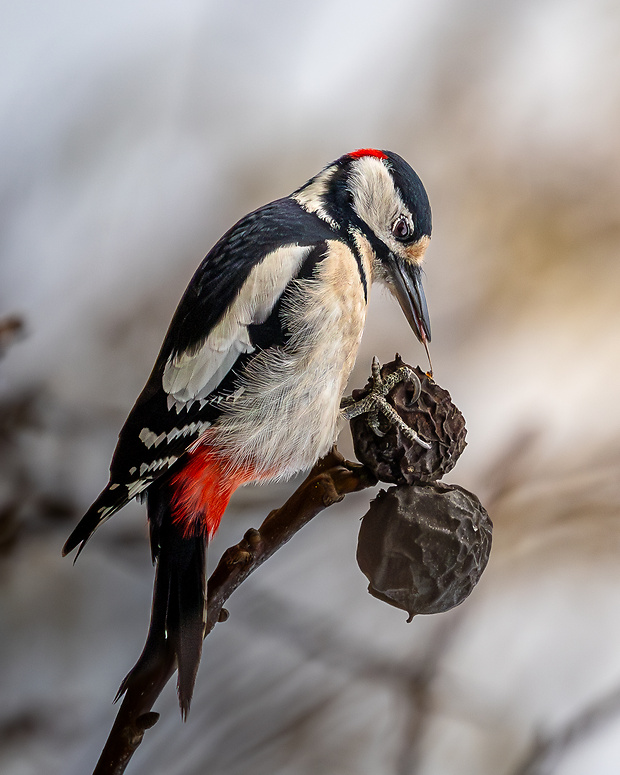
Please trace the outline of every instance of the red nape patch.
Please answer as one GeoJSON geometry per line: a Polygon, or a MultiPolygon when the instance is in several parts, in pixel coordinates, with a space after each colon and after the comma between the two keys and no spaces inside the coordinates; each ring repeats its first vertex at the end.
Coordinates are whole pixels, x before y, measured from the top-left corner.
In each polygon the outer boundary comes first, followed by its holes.
{"type": "Polygon", "coordinates": [[[250,469],[232,469],[227,461],[219,456],[210,446],[200,446],[194,452],[190,453],[188,461],[181,471],[173,477],[171,482],[173,491],[172,502],[173,522],[181,528],[184,538],[207,533],[210,540],[219,527],[224,512],[233,493],[238,487],[251,481],[256,477],[250,469]]]}
{"type": "Polygon", "coordinates": [[[348,157],[355,158],[361,158],[366,156],[370,156],[375,157],[381,159],[388,159],[387,155],[382,151],[374,149],[367,149],[360,149],[350,153],[348,157]]]}

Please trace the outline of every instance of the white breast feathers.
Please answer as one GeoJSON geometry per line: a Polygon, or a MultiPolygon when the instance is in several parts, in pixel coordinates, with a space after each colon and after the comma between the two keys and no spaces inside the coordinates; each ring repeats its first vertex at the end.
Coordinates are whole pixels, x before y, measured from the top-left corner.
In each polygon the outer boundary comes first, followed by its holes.
{"type": "Polygon", "coordinates": [[[282,314],[291,336],[285,348],[270,348],[258,354],[249,364],[241,377],[235,400],[225,407],[223,415],[203,439],[224,450],[232,463],[247,464],[256,469],[256,479],[282,479],[308,467],[329,450],[337,435],[341,398],[356,357],[365,321],[366,302],[356,259],[352,252],[338,240],[328,243],[328,255],[318,264],[312,279],[293,280],[285,294],[282,314]]]}

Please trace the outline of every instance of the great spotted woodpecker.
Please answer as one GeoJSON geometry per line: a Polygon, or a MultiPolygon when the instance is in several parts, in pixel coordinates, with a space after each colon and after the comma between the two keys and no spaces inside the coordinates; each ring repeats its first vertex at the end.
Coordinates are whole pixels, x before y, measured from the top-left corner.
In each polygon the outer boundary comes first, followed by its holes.
{"type": "Polygon", "coordinates": [[[179,700],[184,718],[188,711],[201,654],[205,604],[205,558],[207,544],[216,531],[232,493],[241,485],[285,478],[309,467],[330,449],[337,435],[343,392],[355,360],[364,325],[370,285],[377,279],[395,294],[412,329],[425,347],[431,336],[420,266],[431,235],[431,213],[427,195],[419,177],[399,155],[388,151],[364,149],[342,156],[289,196],[272,202],[244,217],[221,238],[199,266],[177,308],[150,377],[121,430],[110,468],[110,481],[67,540],[62,553],[83,547],[96,528],[136,496],[146,499],[153,561],[157,563],[151,623],[144,651],[129,676],[145,668],[159,648],[173,648],[177,663],[179,700]]]}

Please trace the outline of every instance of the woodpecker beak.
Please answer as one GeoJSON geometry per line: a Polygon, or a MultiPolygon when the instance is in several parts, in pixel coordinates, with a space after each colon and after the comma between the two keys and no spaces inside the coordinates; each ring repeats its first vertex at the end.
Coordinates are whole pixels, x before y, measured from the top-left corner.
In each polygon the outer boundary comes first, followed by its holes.
{"type": "Polygon", "coordinates": [[[422,283],[421,270],[418,265],[404,262],[392,254],[390,263],[391,273],[397,298],[404,313],[412,329],[422,344],[426,347],[431,338],[431,331],[430,320],[425,296],[422,283]]]}

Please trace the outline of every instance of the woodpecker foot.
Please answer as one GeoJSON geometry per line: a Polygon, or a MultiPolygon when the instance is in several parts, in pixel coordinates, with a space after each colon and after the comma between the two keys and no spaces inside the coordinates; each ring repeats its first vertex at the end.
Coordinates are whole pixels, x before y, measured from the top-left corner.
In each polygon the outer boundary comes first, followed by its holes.
{"type": "Polygon", "coordinates": [[[357,402],[351,397],[344,397],[341,401],[341,412],[345,419],[349,420],[362,414],[368,413],[368,425],[376,435],[380,437],[386,434],[380,429],[379,418],[380,412],[393,425],[397,426],[405,436],[426,449],[430,449],[431,445],[404,422],[395,410],[387,401],[385,397],[393,387],[401,381],[408,380],[415,385],[415,392],[410,403],[417,401],[421,393],[421,385],[420,380],[413,370],[406,365],[399,368],[384,379],[381,375],[381,365],[375,356],[372,362],[372,378],[373,386],[369,394],[357,402]]]}

